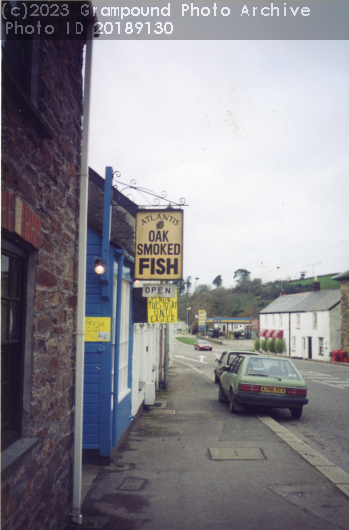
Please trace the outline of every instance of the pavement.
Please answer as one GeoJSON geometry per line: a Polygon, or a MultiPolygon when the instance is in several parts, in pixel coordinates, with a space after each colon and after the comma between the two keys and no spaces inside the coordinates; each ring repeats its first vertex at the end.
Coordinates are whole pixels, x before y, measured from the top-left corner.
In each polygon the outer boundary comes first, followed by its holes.
{"type": "Polygon", "coordinates": [[[300,440],[284,427],[266,415],[257,416],[248,412],[237,415],[230,414],[227,405],[218,402],[218,387],[186,363],[175,361],[170,371],[170,380],[167,390],[156,393],[155,406],[150,407],[133,424],[131,432],[119,449],[113,451],[111,466],[83,466],[83,526],[71,524],[65,530],[98,528],[104,530],[256,530],[293,530],[298,527],[307,530],[349,530],[349,475],[300,440]]]}

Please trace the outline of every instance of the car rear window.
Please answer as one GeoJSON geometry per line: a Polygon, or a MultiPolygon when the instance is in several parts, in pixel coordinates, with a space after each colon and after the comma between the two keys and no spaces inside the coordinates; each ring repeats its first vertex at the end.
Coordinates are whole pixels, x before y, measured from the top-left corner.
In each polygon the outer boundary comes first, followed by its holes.
{"type": "Polygon", "coordinates": [[[245,375],[264,374],[262,375],[274,376],[282,378],[292,379],[296,380],[300,380],[299,376],[291,362],[285,359],[273,359],[254,357],[249,359],[246,368],[245,375]]]}

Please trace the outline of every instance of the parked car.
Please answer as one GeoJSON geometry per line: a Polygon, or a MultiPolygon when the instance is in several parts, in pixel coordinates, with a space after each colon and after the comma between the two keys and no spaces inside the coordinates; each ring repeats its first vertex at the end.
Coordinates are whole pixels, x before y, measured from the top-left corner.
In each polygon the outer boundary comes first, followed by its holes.
{"type": "Polygon", "coordinates": [[[223,352],[220,358],[214,360],[217,364],[217,365],[214,370],[214,373],[215,383],[219,383],[223,371],[222,368],[225,367],[227,368],[239,354],[254,355],[259,355],[259,353],[255,352],[230,351],[227,351],[223,352]]]}
{"type": "Polygon", "coordinates": [[[213,330],[208,330],[207,335],[208,337],[213,338],[219,338],[219,330],[217,329],[213,330]]]}
{"type": "Polygon", "coordinates": [[[212,346],[208,341],[204,340],[198,340],[194,345],[194,349],[197,350],[201,351],[202,350],[208,351],[212,351],[212,346]]]}
{"type": "Polygon", "coordinates": [[[290,359],[266,356],[254,356],[241,354],[237,356],[229,367],[223,367],[219,387],[219,402],[229,401],[229,409],[232,414],[249,407],[282,408],[289,408],[293,418],[301,418],[303,407],[308,403],[307,394],[307,385],[290,359]]]}

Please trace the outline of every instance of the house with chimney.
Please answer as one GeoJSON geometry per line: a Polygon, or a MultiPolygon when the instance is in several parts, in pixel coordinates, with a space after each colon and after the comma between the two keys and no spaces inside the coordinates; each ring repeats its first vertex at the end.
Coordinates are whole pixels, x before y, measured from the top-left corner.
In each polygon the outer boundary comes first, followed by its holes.
{"type": "Polygon", "coordinates": [[[341,349],[341,298],[340,289],[320,290],[320,282],[314,280],[311,292],[280,296],[260,312],[260,338],[280,338],[285,340],[286,355],[306,359],[316,359],[330,361],[331,357],[330,352],[341,349]]]}

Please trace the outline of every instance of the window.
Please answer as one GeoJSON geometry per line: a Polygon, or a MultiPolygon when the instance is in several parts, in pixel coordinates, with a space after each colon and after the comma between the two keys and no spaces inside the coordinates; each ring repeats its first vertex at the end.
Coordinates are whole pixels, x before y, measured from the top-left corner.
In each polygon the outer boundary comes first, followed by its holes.
{"type": "Polygon", "coordinates": [[[279,315],[280,328],[282,328],[282,314],[279,315]]]}
{"type": "Polygon", "coordinates": [[[323,356],[324,354],[324,340],[323,338],[319,338],[319,355],[323,356]]]}
{"type": "Polygon", "coordinates": [[[290,378],[299,380],[300,379],[295,369],[288,360],[280,359],[280,360],[261,358],[255,357],[251,357],[248,362],[245,373],[246,375],[261,374],[269,376],[273,375],[278,377],[290,379],[290,378]]]}
{"type": "Polygon", "coordinates": [[[305,337],[302,337],[302,351],[305,352],[306,348],[306,341],[305,337]]]}
{"type": "Polygon", "coordinates": [[[313,329],[317,329],[317,314],[315,311],[313,314],[313,329]]]}
{"type": "Polygon", "coordinates": [[[2,350],[1,397],[1,418],[2,440],[2,450],[21,437],[21,427],[23,380],[24,333],[25,317],[25,296],[26,268],[27,262],[25,253],[13,245],[7,245],[3,242],[8,249],[2,248],[1,271],[1,302],[1,346],[2,350]]]}
{"type": "Polygon", "coordinates": [[[297,321],[297,327],[299,330],[300,326],[300,313],[297,313],[296,317],[297,321]]]}
{"type": "Polygon", "coordinates": [[[275,315],[274,313],[272,319],[273,317],[273,326],[275,329],[275,315]]]}
{"type": "Polygon", "coordinates": [[[229,371],[229,372],[237,374],[239,370],[241,364],[243,360],[243,357],[237,357],[230,366],[229,371]]]}
{"type": "Polygon", "coordinates": [[[224,364],[224,365],[228,364],[226,362],[227,360],[228,352],[223,352],[223,353],[219,361],[219,362],[224,364]]]}
{"type": "Polygon", "coordinates": [[[292,350],[295,351],[296,349],[296,337],[294,336],[292,336],[292,350]]]}

